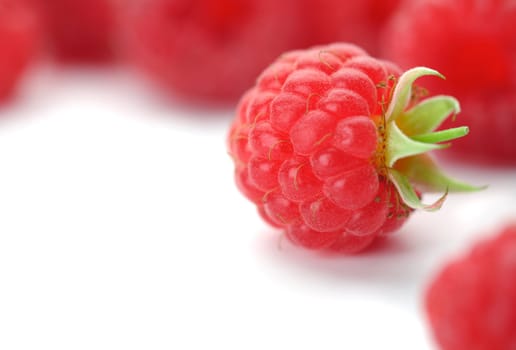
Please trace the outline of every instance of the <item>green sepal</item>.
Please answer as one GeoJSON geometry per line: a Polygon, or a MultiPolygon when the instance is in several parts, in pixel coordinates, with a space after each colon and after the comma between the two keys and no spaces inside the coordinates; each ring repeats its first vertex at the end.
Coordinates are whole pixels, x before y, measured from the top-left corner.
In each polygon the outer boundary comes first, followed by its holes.
{"type": "Polygon", "coordinates": [[[385,158],[386,166],[390,168],[400,159],[428,152],[434,150],[446,148],[447,145],[420,142],[412,139],[403,133],[393,120],[388,126],[387,133],[386,156],[385,158]]]}
{"type": "Polygon", "coordinates": [[[437,143],[449,141],[465,136],[469,133],[469,128],[464,126],[462,127],[453,128],[424,134],[416,135],[411,136],[411,139],[421,142],[430,143],[437,143]]]}
{"type": "Polygon", "coordinates": [[[433,203],[429,204],[424,204],[419,197],[412,186],[409,180],[406,176],[394,169],[389,169],[388,174],[389,178],[396,188],[403,202],[408,206],[413,209],[422,209],[428,211],[435,211],[439,210],[442,206],[448,195],[448,191],[445,192],[438,200],[433,203]]]}
{"type": "Polygon", "coordinates": [[[480,187],[467,184],[448,176],[441,171],[433,159],[429,155],[423,154],[399,160],[395,167],[397,171],[403,174],[420,189],[426,192],[442,192],[446,191],[453,192],[472,192],[481,190],[487,188],[484,186],[480,187]]]}
{"type": "Polygon", "coordinates": [[[403,202],[410,208],[431,211],[439,210],[447,197],[449,191],[467,192],[480,190],[484,187],[477,187],[466,184],[452,178],[442,173],[427,152],[450,146],[441,142],[447,142],[466,135],[470,130],[466,127],[459,127],[446,130],[435,131],[447,118],[460,112],[460,104],[455,98],[447,96],[437,96],[420,102],[417,96],[412,95],[412,86],[416,79],[430,75],[445,78],[435,70],[423,67],[416,67],[405,72],[399,79],[394,89],[390,103],[384,115],[383,120],[385,127],[384,142],[382,146],[384,151],[382,161],[387,169],[387,175],[395,186],[403,202]],[[417,186],[418,190],[444,193],[438,200],[430,204],[423,203],[413,186],[417,186]]]}
{"type": "Polygon", "coordinates": [[[424,67],[416,67],[407,71],[400,76],[393,93],[391,101],[385,115],[386,121],[395,120],[400,116],[407,106],[410,100],[412,92],[412,86],[415,80],[423,76],[431,75],[440,77],[444,79],[444,76],[438,72],[432,69],[424,67]]]}
{"type": "Polygon", "coordinates": [[[445,119],[446,120],[451,114],[455,115],[460,113],[460,105],[457,99],[450,96],[439,95],[425,100],[400,115],[396,120],[401,129],[409,136],[429,133],[437,129],[445,119]]]}

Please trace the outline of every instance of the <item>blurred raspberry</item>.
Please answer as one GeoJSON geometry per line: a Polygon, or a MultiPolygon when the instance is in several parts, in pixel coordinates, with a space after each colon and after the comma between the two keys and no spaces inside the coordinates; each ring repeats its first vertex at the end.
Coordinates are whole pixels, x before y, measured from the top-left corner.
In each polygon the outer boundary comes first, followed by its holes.
{"type": "Polygon", "coordinates": [[[466,349],[487,350],[511,350],[516,349],[516,225],[508,227],[497,236],[489,240],[480,242],[465,256],[447,264],[432,283],[426,295],[426,310],[437,341],[443,350],[462,350],[466,349]]]}
{"type": "Polygon", "coordinates": [[[128,54],[135,63],[146,71],[151,78],[172,94],[178,94],[189,99],[222,103],[234,103],[242,93],[253,84],[255,78],[273,59],[286,50],[299,46],[303,41],[303,23],[298,13],[298,2],[291,0],[140,0],[133,3],[126,18],[125,29],[128,54]]]}
{"type": "Polygon", "coordinates": [[[420,65],[430,66],[438,70],[446,76],[446,81],[429,81],[421,83],[433,91],[443,91],[455,95],[461,102],[462,107],[461,120],[469,125],[471,130],[469,137],[458,141],[452,152],[462,159],[485,162],[516,164],[516,143],[512,141],[516,130],[516,30],[516,3],[512,0],[488,0],[484,1],[466,0],[420,0],[405,2],[386,30],[383,42],[385,56],[404,67],[420,65]]]}
{"type": "Polygon", "coordinates": [[[40,25],[39,18],[31,2],[23,0],[0,0],[0,100],[6,99],[13,91],[22,74],[25,70],[30,62],[34,57],[39,46],[40,36],[40,25]]]}
{"type": "Polygon", "coordinates": [[[57,58],[65,62],[104,62],[112,60],[115,55],[114,49],[117,26],[115,0],[37,0],[43,13],[51,45],[57,58]]]}
{"type": "Polygon", "coordinates": [[[387,22],[395,12],[399,6],[400,0],[371,0],[353,1],[331,0],[305,0],[305,4],[302,8],[305,12],[307,27],[308,29],[305,34],[309,41],[309,44],[323,44],[336,41],[351,42],[365,48],[370,54],[378,55],[380,42],[379,35],[387,22]]]}

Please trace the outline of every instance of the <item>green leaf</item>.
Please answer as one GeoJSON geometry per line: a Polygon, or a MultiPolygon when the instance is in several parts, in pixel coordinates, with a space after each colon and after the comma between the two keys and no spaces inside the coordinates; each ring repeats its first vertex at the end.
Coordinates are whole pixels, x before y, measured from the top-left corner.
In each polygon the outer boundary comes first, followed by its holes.
{"type": "Polygon", "coordinates": [[[440,77],[444,79],[444,76],[432,69],[424,67],[415,67],[402,74],[399,79],[394,90],[393,95],[385,116],[387,121],[391,120],[396,120],[406,108],[411,96],[412,90],[412,86],[415,80],[423,76],[431,75],[440,77]]]}
{"type": "Polygon", "coordinates": [[[451,115],[455,115],[460,113],[460,105],[457,99],[450,96],[439,95],[425,100],[413,107],[408,111],[400,115],[396,120],[401,129],[409,136],[428,133],[437,129],[443,121],[447,119],[451,115]]]}
{"type": "Polygon", "coordinates": [[[422,209],[428,211],[435,211],[441,208],[444,202],[447,197],[448,193],[447,191],[435,202],[431,204],[423,204],[419,197],[410,183],[407,177],[399,172],[393,169],[389,169],[388,174],[389,178],[397,189],[400,196],[404,203],[411,208],[416,209],[422,209]]]}
{"type": "Polygon", "coordinates": [[[405,135],[399,128],[394,121],[393,121],[388,124],[387,134],[386,155],[385,159],[387,167],[392,167],[398,160],[403,158],[425,153],[434,150],[446,148],[447,145],[427,143],[416,141],[405,135]]]}
{"type": "Polygon", "coordinates": [[[420,189],[426,192],[441,192],[445,191],[456,192],[471,192],[485,189],[485,186],[483,187],[474,186],[467,184],[448,176],[442,172],[432,158],[428,155],[424,154],[402,159],[397,162],[395,167],[397,171],[403,174],[420,189]]]}

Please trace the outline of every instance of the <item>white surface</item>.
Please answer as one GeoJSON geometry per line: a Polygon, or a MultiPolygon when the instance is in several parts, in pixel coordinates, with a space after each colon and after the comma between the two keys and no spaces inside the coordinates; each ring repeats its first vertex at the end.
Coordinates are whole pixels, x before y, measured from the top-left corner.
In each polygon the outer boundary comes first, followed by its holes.
{"type": "Polygon", "coordinates": [[[0,111],[0,349],[299,349],[433,349],[420,307],[423,288],[444,259],[464,249],[477,237],[488,233],[511,217],[516,219],[516,170],[486,170],[455,168],[454,173],[477,184],[491,183],[491,188],[479,194],[450,196],[442,211],[431,214],[418,212],[387,246],[357,257],[330,257],[301,250],[280,239],[280,233],[264,225],[233,185],[232,165],[225,149],[225,137],[230,115],[199,115],[193,110],[176,109],[151,96],[137,81],[120,73],[93,71],[41,72],[17,103],[0,111]]]}

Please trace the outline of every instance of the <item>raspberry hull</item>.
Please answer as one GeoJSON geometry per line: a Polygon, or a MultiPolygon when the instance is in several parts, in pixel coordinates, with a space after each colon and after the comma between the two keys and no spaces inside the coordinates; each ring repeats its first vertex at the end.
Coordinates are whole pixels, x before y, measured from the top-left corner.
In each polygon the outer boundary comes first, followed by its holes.
{"type": "MultiPolygon", "coordinates": [[[[400,76],[401,72],[393,64],[370,57],[360,48],[347,44],[334,44],[308,50],[291,52],[282,56],[261,74],[255,86],[242,98],[228,138],[230,152],[236,165],[236,183],[244,195],[256,205],[261,216],[271,225],[284,229],[288,238],[300,245],[314,249],[328,249],[351,253],[365,249],[378,237],[385,236],[400,228],[414,208],[434,209],[440,206],[441,200],[429,206],[423,205],[404,174],[437,190],[450,189],[450,183],[423,179],[413,169],[424,169],[418,173],[437,173],[435,166],[423,153],[440,147],[432,136],[424,144],[411,139],[411,134],[431,131],[436,125],[417,131],[410,116],[428,113],[428,107],[418,105],[417,98],[409,98],[411,84],[418,76],[436,73],[419,67],[400,76]],[[403,112],[407,106],[416,108],[404,117],[403,112]],[[398,118],[400,127],[393,122],[398,118]]],[[[451,102],[439,118],[443,119],[458,108],[447,96],[446,103],[451,102]]],[[[466,186],[454,182],[450,190],[469,190],[466,186]]],[[[442,97],[432,102],[442,107],[442,97]]]]}
{"type": "Polygon", "coordinates": [[[444,350],[476,349],[480,350],[503,349],[516,349],[516,225],[505,228],[498,236],[486,241],[479,243],[465,256],[447,264],[431,284],[426,295],[426,310],[437,341],[444,350]]]}

